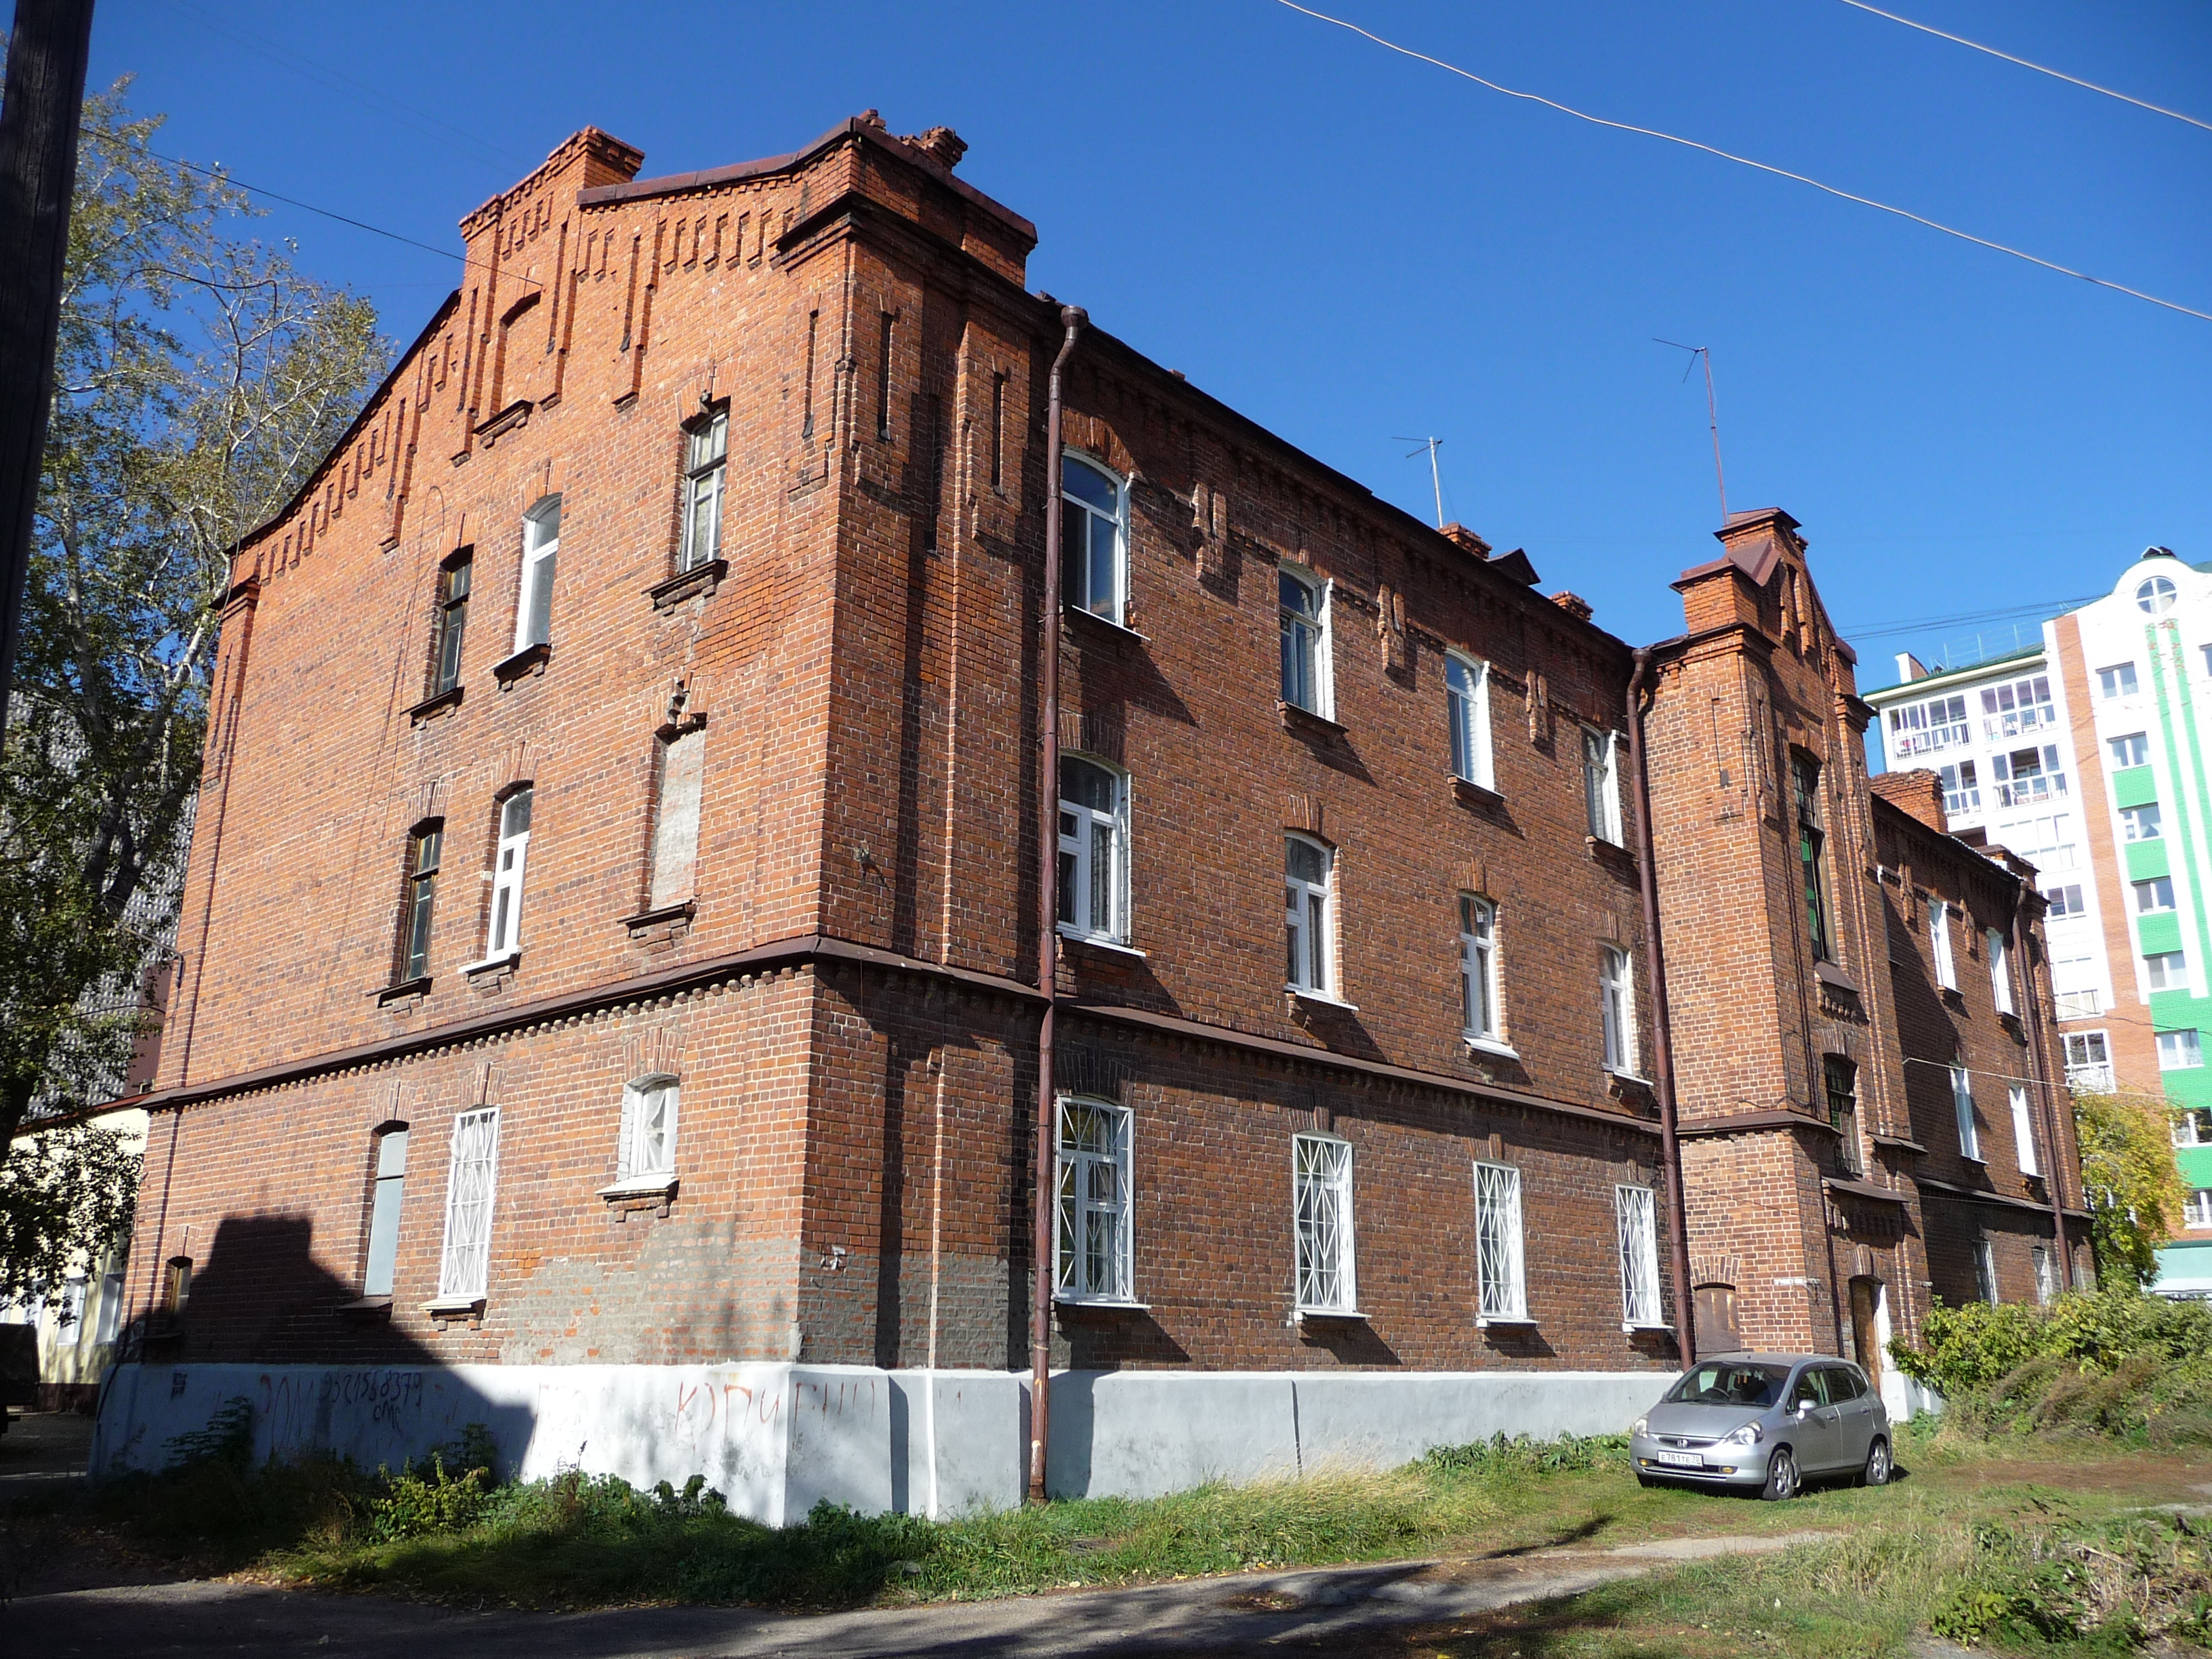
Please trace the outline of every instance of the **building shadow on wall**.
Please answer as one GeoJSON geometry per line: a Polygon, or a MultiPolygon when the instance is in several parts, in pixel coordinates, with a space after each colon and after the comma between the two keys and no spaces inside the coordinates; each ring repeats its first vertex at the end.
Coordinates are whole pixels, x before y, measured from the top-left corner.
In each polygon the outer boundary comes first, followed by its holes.
{"type": "Polygon", "coordinates": [[[219,1224],[203,1262],[192,1263],[181,1284],[174,1270],[188,1258],[173,1257],[160,1265],[163,1295],[128,1334],[124,1361],[102,1390],[102,1427],[139,1468],[161,1464],[161,1448],[178,1434],[201,1431],[231,1399],[243,1396],[254,1409],[258,1451],[283,1458],[319,1449],[350,1453],[365,1464],[399,1461],[454,1442],[469,1425],[483,1425],[499,1449],[501,1475],[514,1473],[531,1443],[536,1416],[527,1406],[494,1401],[465,1381],[434,1349],[392,1324],[392,1297],[368,1298],[313,1259],[312,1220],[303,1217],[228,1217],[219,1224]],[[136,1424],[109,1423],[110,1405],[136,1412],[136,1424]],[[201,1367],[240,1367],[203,1386],[201,1367]]]}

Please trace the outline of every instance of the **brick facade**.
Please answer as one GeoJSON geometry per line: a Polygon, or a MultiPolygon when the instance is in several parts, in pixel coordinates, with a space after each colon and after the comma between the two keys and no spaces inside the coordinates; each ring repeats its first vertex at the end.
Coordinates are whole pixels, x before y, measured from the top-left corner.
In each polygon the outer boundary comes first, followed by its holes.
{"type": "MultiPolygon", "coordinates": [[[[863,116],[787,158],[641,182],[637,151],[588,131],[463,222],[469,271],[294,507],[237,550],[136,1256],[150,1354],[193,1360],[656,1364],[729,1359],[1018,1368],[1026,1340],[1036,1093],[1039,682],[1048,369],[1061,342],[1059,304],[1020,287],[1032,227],[953,176],[962,145],[945,131],[899,140],[863,116]],[[501,1111],[484,1293],[438,1296],[452,1125],[483,1105],[501,1111]],[[689,897],[654,894],[663,744],[695,733],[704,751],[689,897]],[[624,1088],[642,1077],[680,1084],[673,1179],[615,1192],[624,1088]],[[727,412],[719,556],[683,568],[686,433],[727,412]],[[378,1133],[410,1136],[391,1294],[365,1297],[378,1133]],[[530,787],[520,954],[487,949],[503,801],[530,787]],[[560,498],[549,636],[528,641],[524,515],[560,498]],[[424,970],[404,971],[410,835],[444,833],[424,970]],[[456,686],[434,678],[438,604],[465,556],[472,586],[456,686]],[[186,1318],[157,1307],[169,1261],[194,1263],[186,1318]]],[[[1423,526],[1094,327],[1066,377],[1065,445],[1126,485],[1127,569],[1112,616],[1066,612],[1060,741],[1125,780],[1126,927],[1118,940],[1061,943],[1057,1088],[1130,1109],[1133,1278],[1124,1305],[1060,1308],[1054,1358],[1076,1368],[1662,1370],[1676,1364],[1674,1288],[1646,1326],[1626,1321],[1615,1188],[1661,1188],[1657,1057],[1625,712],[1636,655],[1569,595],[1541,596],[1527,556],[1423,526]],[[1357,1317],[1297,1317],[1291,1145],[1307,1133],[1350,1146],[1357,1317]],[[1520,1170],[1528,1317],[1477,1319],[1474,1163],[1520,1170]],[[1326,995],[1284,986],[1285,837],[1331,857],[1326,995]],[[1318,710],[1279,702],[1285,573],[1326,594],[1318,710]],[[1466,1042],[1460,980],[1462,895],[1493,905],[1497,1036],[1466,1042]],[[1445,685],[1449,653],[1487,666],[1488,775],[1455,779],[1445,685]],[[1590,833],[1584,733],[1620,744],[1620,840],[1590,833]],[[1626,1054],[1606,1064],[1600,970],[1619,951],[1629,965],[1626,1054]]],[[[1697,1273],[1734,1288],[1746,1338],[1850,1352],[1838,1297],[1853,1274],[1903,1287],[1902,1334],[1949,1267],[1914,1259],[1926,1212],[1884,939],[1876,840],[1846,649],[1827,633],[1786,514],[1732,520],[1726,559],[1682,580],[1692,634],[1658,653],[1650,769],[1697,1273]],[[1789,752],[1821,763],[1837,960],[1809,959],[1788,799],[1789,752]],[[1873,1154],[1845,1171],[1819,1089],[1826,1053],[1853,1057],[1873,1154]]],[[[1920,879],[2011,881],[1970,849],[1934,836],[1920,879]]]]}

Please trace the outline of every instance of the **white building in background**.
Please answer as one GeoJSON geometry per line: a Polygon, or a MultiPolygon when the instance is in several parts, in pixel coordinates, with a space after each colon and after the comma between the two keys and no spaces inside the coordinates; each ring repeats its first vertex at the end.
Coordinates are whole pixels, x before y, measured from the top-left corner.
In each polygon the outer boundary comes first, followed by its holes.
{"type": "Polygon", "coordinates": [[[1897,657],[1899,684],[1864,694],[1877,710],[1887,769],[1932,769],[1942,780],[1949,829],[2009,848],[2035,864],[2050,909],[2045,927],[2052,955],[2052,978],[2070,1080],[2081,1088],[2108,1091],[2115,1085],[2112,1046],[2100,1021],[2116,1004],[2115,981],[2107,960],[2101,906],[2114,897],[2091,870],[2086,814],[2104,805],[2085,800],[2074,755],[2071,719],[2062,675],[2054,672],[2046,643],[1953,670],[1930,672],[1908,653],[1897,657]]]}

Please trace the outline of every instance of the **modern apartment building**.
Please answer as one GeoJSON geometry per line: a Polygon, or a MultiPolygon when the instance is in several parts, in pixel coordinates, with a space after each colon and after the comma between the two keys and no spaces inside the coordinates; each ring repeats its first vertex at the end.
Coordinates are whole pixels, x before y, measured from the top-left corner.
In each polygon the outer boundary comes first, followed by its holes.
{"type": "Polygon", "coordinates": [[[2203,1053],[2212,1026],[2212,912],[2208,912],[2207,878],[2212,872],[2212,793],[2207,793],[2204,740],[2212,734],[2212,574],[2155,547],[2122,571],[2109,594],[2045,623],[2040,646],[1952,671],[1929,673],[1910,657],[1899,657],[1900,684],[1872,693],[1889,765],[1936,769],[1954,830],[1977,833],[2033,862],[2047,902],[2055,1007],[2069,1079],[2075,1088],[2153,1093],[2169,1103],[2176,1154],[2190,1196],[2179,1238],[2164,1252],[2160,1288],[2171,1294],[2212,1294],[2212,1079],[2203,1053]]]}
{"type": "Polygon", "coordinates": [[[236,550],[134,1257],[136,1352],[106,1398],[98,1457],[124,1462],[243,1393],[268,1449],[323,1443],[375,1463],[484,1422],[527,1473],[572,1463],[646,1482],[701,1474],[748,1513],[780,1522],[821,1498],[932,1513],[1050,1491],[1140,1493],[1512,1431],[1618,1429],[1692,1346],[1810,1348],[1882,1364],[1941,1293],[2027,1300],[2088,1267],[2075,1155],[2043,1091],[2015,1125],[2002,1079],[2055,1077],[2040,901],[2015,870],[1869,791],[1853,653],[1830,628],[1790,515],[1741,512],[1679,579],[1687,631],[1639,653],[1513,551],[1403,514],[1022,280],[1035,228],[958,177],[949,131],[896,138],[870,112],[784,157],[650,179],[632,148],[589,130],[463,222],[468,272],[295,501],[236,550]],[[1922,957],[1892,937],[1938,904],[1973,973],[1923,1009],[1922,957]]]}

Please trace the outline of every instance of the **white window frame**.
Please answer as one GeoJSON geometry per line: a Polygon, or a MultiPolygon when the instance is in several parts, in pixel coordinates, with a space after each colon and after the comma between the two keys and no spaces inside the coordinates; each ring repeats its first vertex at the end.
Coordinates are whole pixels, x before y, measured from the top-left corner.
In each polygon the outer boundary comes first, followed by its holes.
{"type": "Polygon", "coordinates": [[[1610,728],[1581,727],[1587,829],[1592,837],[1619,846],[1625,845],[1620,783],[1619,752],[1621,735],[1610,728]]]}
{"type": "Polygon", "coordinates": [[[2136,902],[2136,913],[2138,916],[2172,913],[2176,908],[2171,875],[2149,878],[2132,882],[2130,885],[2136,902]],[[2146,903],[2146,890],[2150,890],[2148,896],[2153,902],[2146,903]]]}
{"type": "Polygon", "coordinates": [[[517,653],[539,643],[550,645],[550,596],[556,570],[562,498],[556,494],[537,503],[524,517],[522,527],[522,552],[514,644],[517,653]],[[548,520],[554,527],[550,537],[544,533],[548,520]]]}
{"type": "Polygon", "coordinates": [[[1449,734],[1450,739],[1453,775],[1485,789],[1496,791],[1489,702],[1489,665],[1480,659],[1455,650],[1447,652],[1445,672],[1449,734]]]}
{"type": "Polygon", "coordinates": [[[683,537],[678,570],[686,573],[720,557],[726,489],[729,410],[726,404],[684,428],[685,471],[683,491],[683,537]]]}
{"type": "Polygon", "coordinates": [[[624,1085],[618,1134],[617,1182],[665,1185],[676,1177],[680,1080],[675,1074],[660,1073],[643,1075],[624,1085]],[[658,1130],[652,1107],[659,1103],[658,1130]]]}
{"type": "Polygon", "coordinates": [[[1129,775],[1125,770],[1094,756],[1070,751],[1061,754],[1062,783],[1070,762],[1092,767],[1113,781],[1114,806],[1106,811],[1069,799],[1063,789],[1058,800],[1058,851],[1061,878],[1058,890],[1071,891],[1079,916],[1073,921],[1060,916],[1056,924],[1061,935],[1098,942],[1126,945],[1131,937],[1129,913],[1129,775]],[[1094,858],[1099,829],[1106,830],[1109,865],[1107,873],[1108,927],[1103,930],[1085,923],[1094,879],[1094,858]]]}
{"type": "Polygon", "coordinates": [[[1600,993],[1604,1070],[1617,1075],[1640,1079],[1641,1073],[1637,1070],[1639,1039],[1636,1014],[1633,965],[1628,951],[1616,945],[1601,946],[1600,993]]]}
{"type": "Polygon", "coordinates": [[[1616,1223],[1621,1277],[1624,1331],[1663,1328],[1665,1322],[1656,1248],[1656,1202],[1653,1189],[1643,1185],[1617,1184],[1614,1190],[1616,1223]]]}
{"type": "Polygon", "coordinates": [[[2067,1087],[2076,1091],[2111,1092],[2114,1084],[2108,1031],[2103,1030],[2062,1033],[2067,1087]],[[2091,1058],[2093,1043],[2100,1058],[2091,1058]]]}
{"type": "Polygon", "coordinates": [[[523,901],[531,823],[534,816],[534,787],[526,786],[501,797],[498,807],[501,834],[495,847],[492,871],[492,889],[483,961],[489,963],[520,955],[520,921],[523,901]],[[522,801],[523,828],[510,830],[509,821],[516,801],[522,801]]]}
{"type": "Polygon", "coordinates": [[[2160,616],[2172,611],[2178,601],[2178,589],[2171,578],[2162,575],[2154,575],[2145,579],[2137,585],[2133,596],[2137,608],[2147,615],[2160,616]]]}
{"type": "Polygon", "coordinates": [[[1941,900],[1930,900],[1928,907],[1933,961],[1938,988],[1954,991],[1959,988],[1949,925],[1950,905],[1941,900]]]}
{"type": "Polygon", "coordinates": [[[1978,1298],[1990,1305],[1998,1305],[2000,1299],[1992,1241],[1984,1237],[1972,1240],[1972,1251],[1978,1298]]]}
{"type": "Polygon", "coordinates": [[[2100,696],[2104,700],[2118,700],[2138,695],[2139,683],[2135,664],[2130,660],[2097,670],[2100,696]]]}
{"type": "Polygon", "coordinates": [[[2148,953],[2143,957],[2146,985],[2154,992],[2186,991],[2191,988],[2191,976],[2186,953],[2184,950],[2161,952],[2148,953]]]}
{"type": "Polygon", "coordinates": [[[1335,849],[1310,836],[1291,832],[1285,834],[1284,882],[1286,901],[1286,989],[1302,994],[1334,1000],[1333,960],[1336,929],[1335,849]],[[1288,866],[1291,845],[1302,843],[1317,851],[1322,859],[1323,878],[1319,884],[1291,874],[1288,866]]]}
{"type": "Polygon", "coordinates": [[[2013,1084],[2008,1086],[2008,1103],[2014,1136],[2016,1164],[2021,1174],[2029,1176],[2040,1175],[2039,1159],[2027,1085],[2013,1084]]]}
{"type": "Polygon", "coordinates": [[[1279,690],[1282,702],[1326,720],[1334,720],[1333,671],[1333,583],[1314,572],[1279,564],[1279,690]],[[1281,582],[1295,583],[1310,595],[1314,607],[1310,617],[1280,603],[1281,582]],[[1295,695],[1294,678],[1304,678],[1308,702],[1295,695]],[[1295,660],[1302,672],[1295,677],[1291,671],[1295,660]]]}
{"type": "Polygon", "coordinates": [[[459,1113],[454,1120],[437,1300],[434,1306],[465,1306],[486,1299],[492,1220],[497,1188],[499,1106],[486,1106],[459,1113]]]}
{"type": "Polygon", "coordinates": [[[1349,1143],[1334,1135],[1300,1133],[1293,1137],[1292,1194],[1294,1294],[1298,1314],[1352,1315],[1357,1310],[1356,1248],[1352,1203],[1353,1150],[1349,1143]]]}
{"type": "Polygon", "coordinates": [[[1520,1170],[1511,1164],[1477,1160],[1473,1167],[1475,1224],[1478,1329],[1493,1323],[1529,1323],[1527,1297],[1524,1228],[1520,1170]]]}
{"type": "Polygon", "coordinates": [[[1459,895],[1460,919],[1459,935],[1463,1040],[1471,1044],[1495,1050],[1505,1046],[1500,1003],[1496,902],[1478,894],[1459,895]]]}
{"type": "Polygon", "coordinates": [[[1121,626],[1127,613],[1128,579],[1128,482],[1117,471],[1093,455],[1066,448],[1062,459],[1063,547],[1067,545],[1065,532],[1070,513],[1082,514],[1085,529],[1082,544],[1085,563],[1080,595],[1066,591],[1066,573],[1063,569],[1063,605],[1121,626]],[[1100,609],[1090,595],[1092,573],[1090,564],[1095,552],[1095,526],[1109,522],[1093,505],[1066,488],[1067,463],[1074,462],[1103,477],[1113,487],[1116,505],[1112,521],[1111,594],[1106,609],[1100,609]]]}
{"type": "Polygon", "coordinates": [[[2183,1219],[2185,1227],[2192,1230],[2212,1229],[2212,1188],[2197,1188],[2191,1191],[2185,1200],[2183,1219]]]}
{"type": "Polygon", "coordinates": [[[1956,1128],[1962,1158],[1976,1162],[1982,1162],[1970,1069],[1964,1066],[1954,1065],[1949,1069],[1956,1128]]]}
{"type": "Polygon", "coordinates": [[[1135,1306],[1133,1285],[1133,1112],[1127,1107],[1092,1097],[1061,1096],[1057,1102],[1054,1224],[1055,1298],[1061,1302],[1135,1306]],[[1104,1126],[1109,1145],[1103,1150],[1073,1144],[1070,1133],[1074,1113],[1091,1113],[1104,1126]],[[1091,1224],[1102,1221],[1109,1234],[1104,1283],[1094,1282],[1091,1252],[1086,1247],[1091,1224]],[[1111,1168],[1115,1197],[1102,1198],[1101,1168],[1111,1168]]]}
{"type": "Polygon", "coordinates": [[[2013,1015],[2015,1010],[2008,951],[2002,931],[1992,928],[1984,931],[1995,1010],[1999,1015],[2013,1015]]]}
{"type": "Polygon", "coordinates": [[[407,1127],[386,1129],[376,1136],[376,1158],[362,1288],[364,1297],[392,1295],[395,1284],[397,1252],[404,1212],[404,1188],[410,1131],[407,1127]]]}
{"type": "Polygon", "coordinates": [[[2107,744],[2113,769],[2131,769],[2151,763],[2147,732],[2136,732],[2107,738],[2107,744]],[[2139,750],[2141,758],[2134,757],[2139,750]]]}
{"type": "Polygon", "coordinates": [[[2160,1072],[2200,1068],[2203,1065],[2201,1035],[2195,1027],[2156,1032],[2155,1038],[2160,1072]]]}
{"type": "Polygon", "coordinates": [[[2047,1306],[2058,1292],[2059,1284],[2051,1246],[2047,1243],[2037,1242],[2032,1245],[2032,1258],[2033,1262],[2037,1303],[2039,1306],[2047,1306]]]}
{"type": "Polygon", "coordinates": [[[95,1321],[94,1340],[97,1346],[113,1344],[120,1335],[125,1295],[125,1276],[118,1271],[103,1273],[100,1280],[99,1305],[95,1321]]]}
{"type": "Polygon", "coordinates": [[[2178,1149],[2212,1144],[2212,1108],[2179,1108],[2173,1110],[2170,1129],[2171,1144],[2178,1149]]]}
{"type": "Polygon", "coordinates": [[[2124,842],[2130,843],[2162,839],[2162,817],[2158,802],[2153,801],[2120,809],[2119,815],[2121,821],[2124,842]]]}

